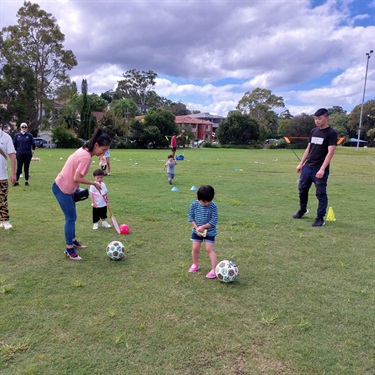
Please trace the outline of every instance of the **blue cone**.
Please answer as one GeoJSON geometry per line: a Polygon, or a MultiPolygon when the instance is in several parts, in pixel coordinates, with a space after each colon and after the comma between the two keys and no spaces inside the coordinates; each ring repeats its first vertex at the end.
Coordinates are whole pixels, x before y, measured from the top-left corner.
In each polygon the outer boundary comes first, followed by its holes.
{"type": "Polygon", "coordinates": [[[170,190],[173,191],[178,191],[178,188],[176,187],[174,187],[170,190]]]}
{"type": "Polygon", "coordinates": [[[199,189],[195,186],[192,186],[190,190],[195,191],[199,189]]]}

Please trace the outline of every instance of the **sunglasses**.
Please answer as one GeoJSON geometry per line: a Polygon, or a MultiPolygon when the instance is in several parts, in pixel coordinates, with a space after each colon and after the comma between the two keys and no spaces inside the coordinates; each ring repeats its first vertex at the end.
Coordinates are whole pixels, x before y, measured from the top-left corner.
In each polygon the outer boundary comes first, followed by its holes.
{"type": "Polygon", "coordinates": [[[27,126],[21,126],[21,128],[27,128],[27,126]]]}

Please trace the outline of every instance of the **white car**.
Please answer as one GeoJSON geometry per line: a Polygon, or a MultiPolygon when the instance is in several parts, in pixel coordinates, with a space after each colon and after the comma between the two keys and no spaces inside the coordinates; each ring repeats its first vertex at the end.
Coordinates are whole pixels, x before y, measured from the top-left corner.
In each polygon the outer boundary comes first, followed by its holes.
{"type": "Polygon", "coordinates": [[[48,141],[42,138],[36,138],[38,137],[34,138],[34,142],[36,147],[39,148],[56,148],[56,144],[52,143],[53,142],[48,142],[48,141]]]}
{"type": "Polygon", "coordinates": [[[196,147],[200,147],[205,141],[206,140],[197,140],[199,141],[196,141],[192,144],[196,147]]]}
{"type": "Polygon", "coordinates": [[[271,139],[266,139],[264,143],[265,144],[267,144],[271,143],[271,142],[276,144],[277,146],[279,141],[278,139],[273,139],[269,138],[271,139]]]}

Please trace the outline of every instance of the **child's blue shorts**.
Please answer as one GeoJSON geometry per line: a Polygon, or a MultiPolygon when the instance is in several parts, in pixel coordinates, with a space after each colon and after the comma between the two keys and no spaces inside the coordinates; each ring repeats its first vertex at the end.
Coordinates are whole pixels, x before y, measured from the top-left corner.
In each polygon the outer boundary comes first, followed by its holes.
{"type": "Polygon", "coordinates": [[[215,243],[215,236],[205,236],[207,237],[198,236],[196,233],[192,232],[191,241],[196,242],[200,242],[207,241],[205,242],[215,243]]]}

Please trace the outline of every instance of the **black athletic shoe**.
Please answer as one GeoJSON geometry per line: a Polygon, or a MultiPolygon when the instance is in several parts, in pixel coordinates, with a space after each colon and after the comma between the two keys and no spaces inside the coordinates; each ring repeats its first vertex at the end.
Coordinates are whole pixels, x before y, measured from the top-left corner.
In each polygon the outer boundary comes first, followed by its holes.
{"type": "Polygon", "coordinates": [[[15,187],[20,185],[18,184],[20,183],[16,182],[15,183],[14,182],[12,186],[15,187]]]}
{"type": "Polygon", "coordinates": [[[29,184],[27,180],[25,183],[25,186],[29,186],[29,184]]]}
{"type": "Polygon", "coordinates": [[[308,209],[304,210],[301,210],[301,209],[293,215],[294,220],[295,219],[299,219],[303,217],[303,216],[309,212],[309,210],[308,209]]]}
{"type": "Polygon", "coordinates": [[[312,225],[314,227],[320,227],[325,225],[325,221],[321,218],[316,218],[312,225]]]}

